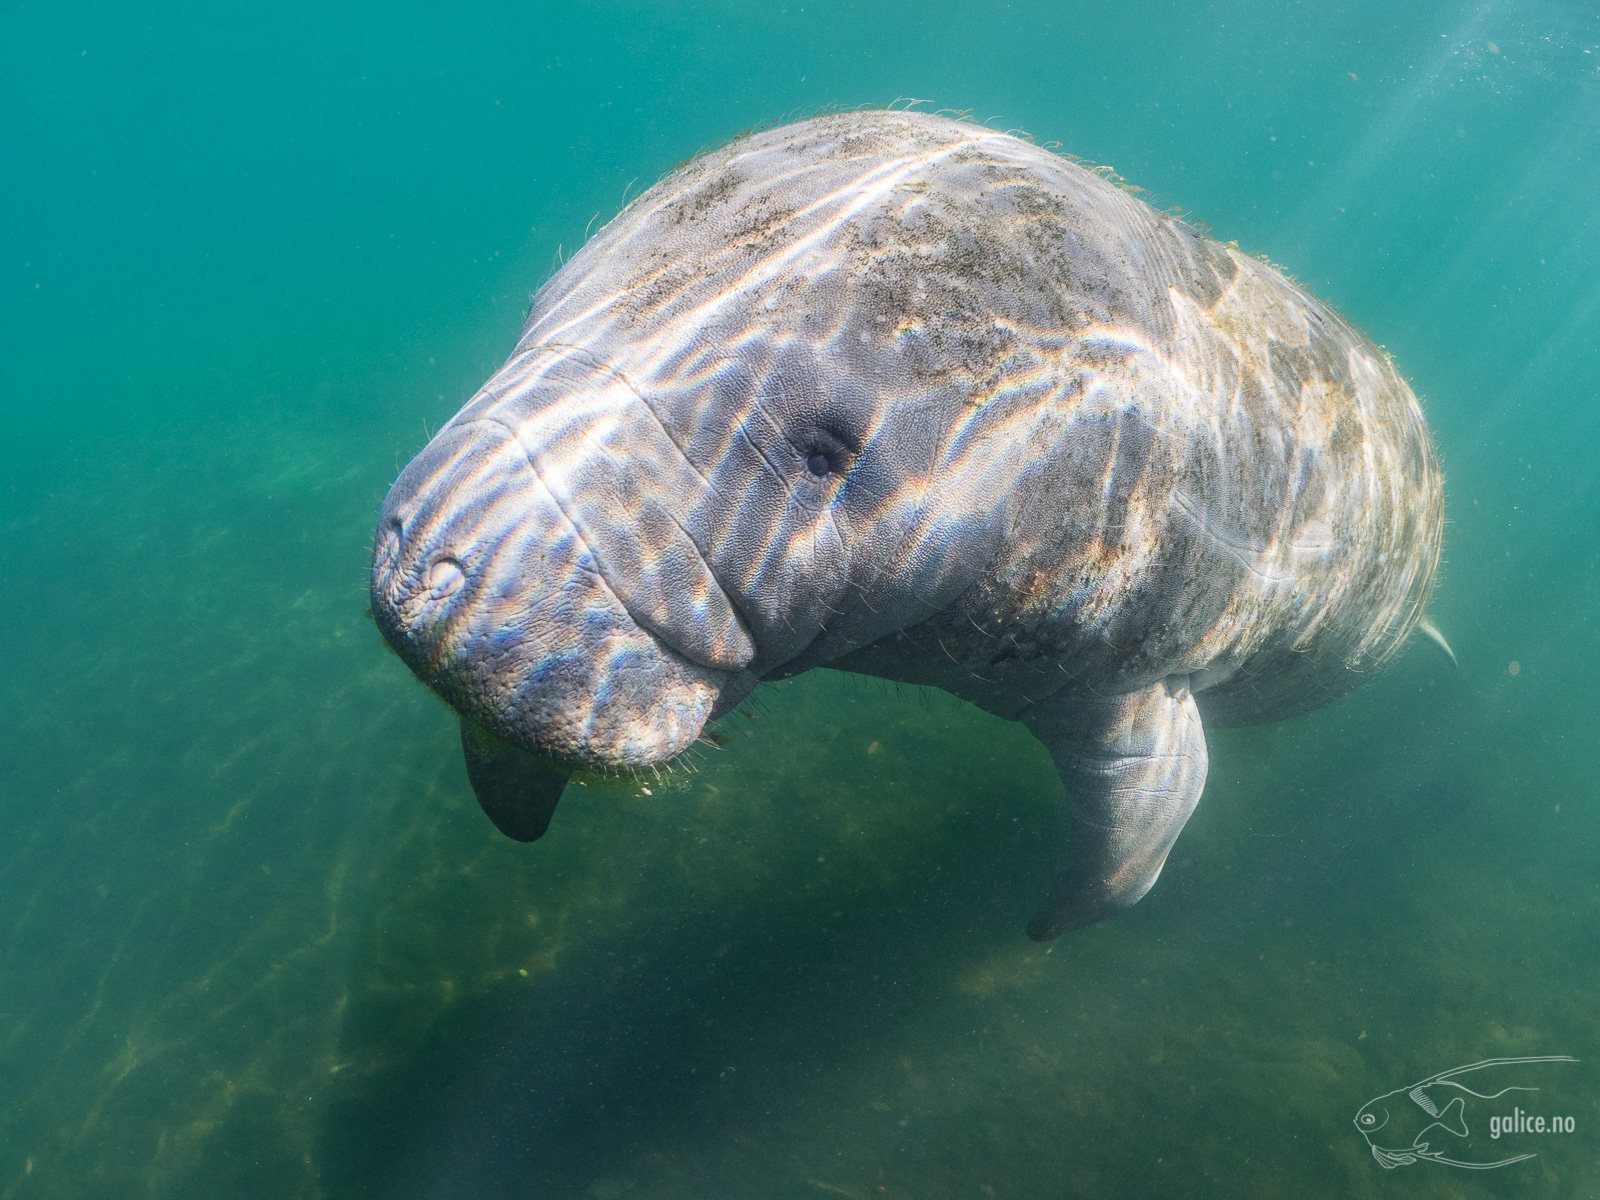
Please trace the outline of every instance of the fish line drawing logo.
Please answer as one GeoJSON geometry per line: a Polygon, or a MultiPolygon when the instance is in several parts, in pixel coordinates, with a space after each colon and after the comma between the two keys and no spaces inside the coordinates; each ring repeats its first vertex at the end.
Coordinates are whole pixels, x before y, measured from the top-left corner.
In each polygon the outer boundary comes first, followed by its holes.
{"type": "Polygon", "coordinates": [[[1468,1122],[1468,1103],[1471,1098],[1473,1120],[1486,1115],[1488,1136],[1496,1140],[1504,1133],[1572,1132],[1576,1126],[1572,1117],[1530,1116],[1518,1106],[1501,1113],[1502,1106],[1476,1102],[1492,1102],[1513,1092],[1537,1092],[1539,1087],[1519,1081],[1534,1078],[1527,1066],[1544,1063],[1574,1063],[1580,1060],[1570,1056],[1496,1057],[1450,1069],[1371,1099],[1357,1113],[1353,1121],[1380,1165],[1389,1170],[1423,1160],[1470,1169],[1494,1169],[1536,1157],[1531,1151],[1491,1161],[1476,1161],[1452,1156],[1466,1151],[1461,1146],[1472,1132],[1468,1122]],[[1516,1079],[1493,1091],[1478,1091],[1457,1080],[1482,1070],[1495,1072],[1472,1080],[1480,1086],[1492,1086],[1504,1079],[1516,1079]]]}

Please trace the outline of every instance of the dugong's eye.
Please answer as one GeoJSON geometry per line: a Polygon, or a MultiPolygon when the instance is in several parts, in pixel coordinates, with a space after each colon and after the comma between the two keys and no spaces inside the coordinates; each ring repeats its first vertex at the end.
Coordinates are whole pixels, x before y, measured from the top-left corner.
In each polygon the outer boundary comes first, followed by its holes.
{"type": "Polygon", "coordinates": [[[854,456],[851,448],[844,438],[829,429],[818,426],[790,432],[789,439],[808,477],[818,481],[845,473],[854,456]]]}

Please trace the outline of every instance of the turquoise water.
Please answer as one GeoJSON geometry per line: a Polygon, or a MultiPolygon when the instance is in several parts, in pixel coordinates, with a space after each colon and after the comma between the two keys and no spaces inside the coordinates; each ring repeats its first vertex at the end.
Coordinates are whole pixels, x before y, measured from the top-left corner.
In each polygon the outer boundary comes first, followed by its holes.
{"type": "Polygon", "coordinates": [[[7,602],[0,764],[0,1197],[1064,1197],[1578,1197],[1600,1193],[1600,939],[1599,634],[1600,586],[1600,16],[1581,3],[1096,5],[488,4],[467,15],[391,6],[13,5],[0,20],[3,395],[0,566],[7,602]],[[1046,753],[1022,731],[942,696],[819,672],[764,690],[723,726],[729,744],[659,785],[571,789],[548,837],[531,848],[500,839],[472,802],[450,715],[385,651],[363,613],[371,531],[387,484],[509,350],[532,288],[625,198],[704,146],[760,122],[913,96],[1064,145],[1279,264],[1386,344],[1423,399],[1446,462],[1450,524],[1434,614],[1461,658],[1459,671],[1422,643],[1352,698],[1284,725],[1213,733],[1207,793],[1154,893],[1126,915],[1041,948],[1021,936],[1050,856],[1032,837],[1062,802],[1046,753]],[[1516,1142],[1539,1157],[1493,1171],[1377,1164],[1351,1120],[1369,1099],[1466,1062],[1522,1055],[1575,1055],[1581,1063],[1541,1068],[1523,1109],[1575,1117],[1575,1132],[1516,1142]]]}

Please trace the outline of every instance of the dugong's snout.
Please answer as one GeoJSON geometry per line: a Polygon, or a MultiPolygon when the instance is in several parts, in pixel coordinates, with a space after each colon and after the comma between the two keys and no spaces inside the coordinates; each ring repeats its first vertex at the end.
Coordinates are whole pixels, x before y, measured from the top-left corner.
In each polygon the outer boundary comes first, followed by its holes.
{"type": "Polygon", "coordinates": [[[383,507],[375,544],[371,583],[372,613],[381,634],[406,664],[483,736],[570,767],[627,768],[645,766],[671,758],[695,740],[733,676],[691,660],[637,621],[606,577],[600,558],[542,480],[526,448],[506,426],[493,420],[466,420],[443,429],[396,481],[383,507]]]}

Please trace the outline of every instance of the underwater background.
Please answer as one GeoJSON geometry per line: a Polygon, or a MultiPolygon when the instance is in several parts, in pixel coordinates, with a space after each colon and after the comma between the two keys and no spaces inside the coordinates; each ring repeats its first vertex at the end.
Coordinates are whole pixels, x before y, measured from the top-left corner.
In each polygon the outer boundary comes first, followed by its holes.
{"type": "Polygon", "coordinates": [[[1589,3],[799,3],[199,4],[9,4],[0,16],[0,404],[0,650],[0,1197],[1148,1197],[1572,1197],[1600,1195],[1600,700],[1600,9],[1589,3]],[[364,611],[372,529],[393,476],[509,353],[533,288],[624,201],[700,148],[763,122],[913,98],[1062,145],[1286,269],[1385,345],[1422,398],[1446,464],[1449,526],[1434,616],[1460,656],[1459,670],[1424,640],[1349,699],[1282,725],[1211,733],[1207,791],[1154,892],[1127,914],[1041,947],[1021,934],[1052,860],[1041,835],[1063,798],[1046,752],[1023,731],[938,694],[819,671],[760,691],[683,773],[568,792],[547,838],[529,847],[498,836],[471,797],[451,715],[385,650],[364,611]],[[1576,1056],[1510,1081],[1541,1088],[1471,1110],[1470,1157],[1538,1156],[1496,1170],[1378,1163],[1352,1121],[1367,1101],[1463,1063],[1529,1054],[1576,1056]],[[1489,1140],[1484,1111],[1572,1116],[1574,1132],[1489,1140]]]}

